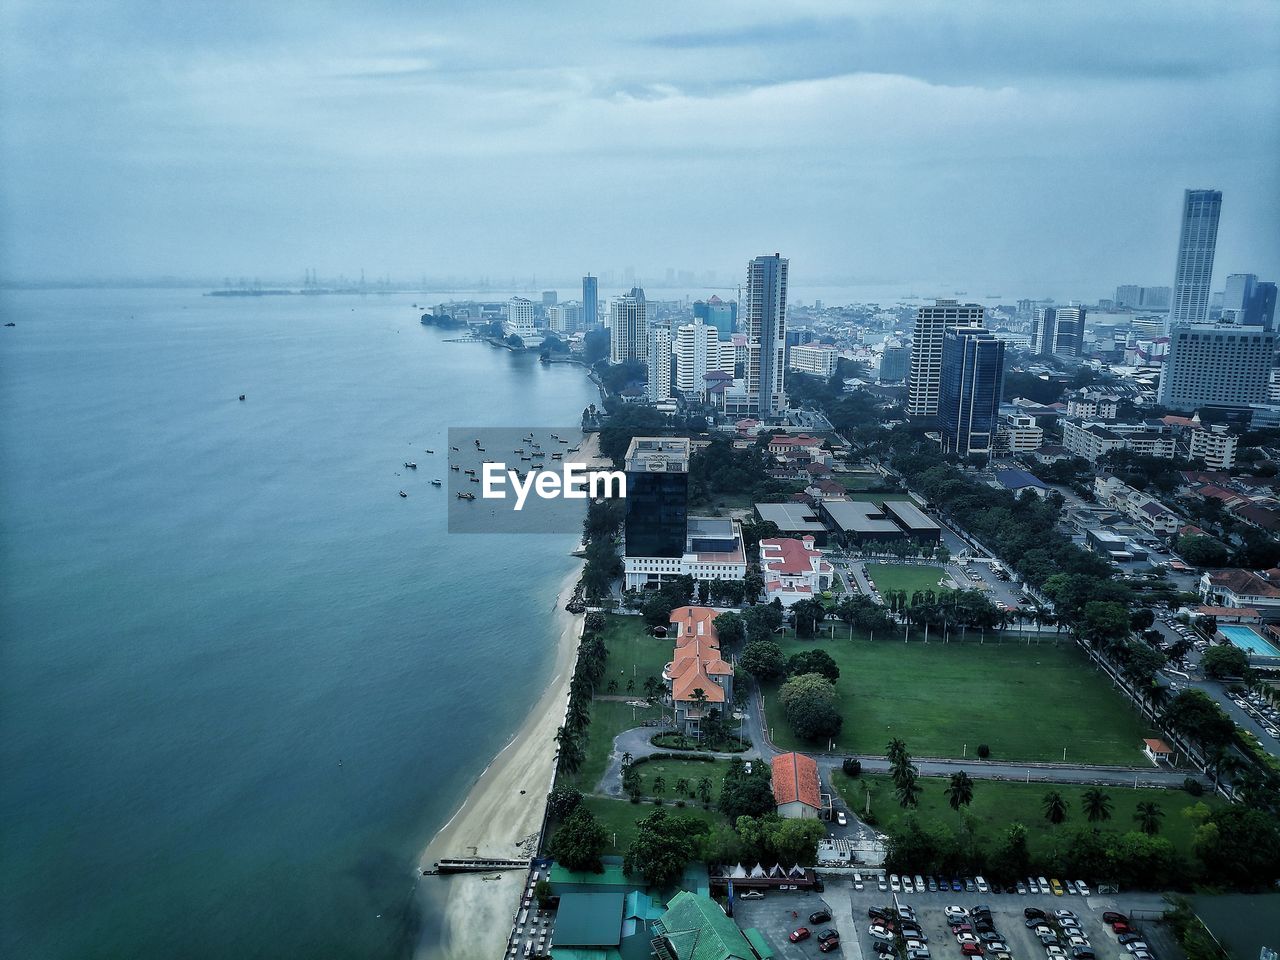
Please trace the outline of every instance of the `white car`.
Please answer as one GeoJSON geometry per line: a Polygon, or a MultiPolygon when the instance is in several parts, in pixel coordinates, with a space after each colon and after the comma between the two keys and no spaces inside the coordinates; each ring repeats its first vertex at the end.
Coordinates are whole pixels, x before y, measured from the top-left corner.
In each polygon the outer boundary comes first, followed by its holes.
{"type": "Polygon", "coordinates": [[[889,880],[889,885],[892,892],[902,892],[902,885],[901,878],[896,874],[891,874],[889,880]]]}
{"type": "Polygon", "coordinates": [[[971,933],[958,933],[956,937],[957,944],[962,945],[966,943],[978,944],[979,940],[977,936],[971,933]]]}
{"type": "Polygon", "coordinates": [[[1050,960],[1063,960],[1067,956],[1066,952],[1062,947],[1053,945],[1045,947],[1046,958],[1050,960]]]}
{"type": "Polygon", "coordinates": [[[1150,948],[1145,941],[1133,941],[1124,945],[1127,951],[1131,953],[1135,953],[1139,951],[1148,952],[1150,948]]]}
{"type": "Polygon", "coordinates": [[[873,925],[868,928],[868,933],[874,938],[879,940],[890,941],[895,939],[894,934],[882,926],[877,925],[873,925]]]}
{"type": "Polygon", "coordinates": [[[763,899],[765,895],[763,891],[755,890],[747,890],[735,895],[740,899],[763,899]]]}
{"type": "Polygon", "coordinates": [[[1027,882],[1027,888],[1029,893],[1034,894],[1039,894],[1041,891],[1038,883],[1035,878],[1028,877],[1027,882]]]}
{"type": "Polygon", "coordinates": [[[1065,909],[1054,910],[1054,916],[1059,919],[1068,919],[1075,920],[1079,918],[1073,911],[1065,909]]]}
{"type": "Polygon", "coordinates": [[[928,954],[928,946],[923,942],[914,938],[910,938],[905,940],[906,949],[928,954]]]}
{"type": "Polygon", "coordinates": [[[975,877],[975,882],[978,892],[982,894],[986,894],[989,893],[989,886],[982,876],[975,877]]]}
{"type": "Polygon", "coordinates": [[[944,910],[944,914],[949,918],[961,918],[968,917],[969,913],[967,909],[958,905],[948,905],[944,910]]]}
{"type": "Polygon", "coordinates": [[[864,883],[863,879],[859,873],[855,873],[853,876],[854,889],[860,891],[864,889],[864,883]]]}
{"type": "Polygon", "coordinates": [[[1078,892],[1081,896],[1090,896],[1090,888],[1082,881],[1076,880],[1076,885],[1078,892]]]}

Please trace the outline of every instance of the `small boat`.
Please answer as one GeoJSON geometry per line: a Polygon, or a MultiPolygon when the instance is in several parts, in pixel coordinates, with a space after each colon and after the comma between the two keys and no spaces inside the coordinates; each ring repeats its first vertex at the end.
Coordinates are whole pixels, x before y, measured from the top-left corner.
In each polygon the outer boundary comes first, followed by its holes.
{"type": "Polygon", "coordinates": [[[425,449],[425,452],[429,454],[434,454],[434,450],[430,449],[425,449]]]}
{"type": "Polygon", "coordinates": [[[540,448],[540,444],[539,444],[535,442],[531,444],[532,448],[536,450],[540,448]]]}
{"type": "Polygon", "coordinates": [[[450,469],[455,472],[460,470],[460,467],[457,465],[452,465],[451,464],[450,469]]]}
{"type": "Polygon", "coordinates": [[[535,458],[545,457],[546,455],[543,451],[534,451],[531,456],[535,458]]]}
{"type": "Polygon", "coordinates": [[[449,448],[453,451],[459,451],[459,448],[456,446],[452,446],[449,448]]]}
{"type": "Polygon", "coordinates": [[[468,478],[471,482],[478,483],[481,481],[478,477],[473,476],[468,478]]]}
{"type": "Polygon", "coordinates": [[[402,490],[399,491],[399,496],[403,498],[407,498],[407,496],[408,496],[406,492],[402,490]]]}
{"type": "Polygon", "coordinates": [[[551,454],[552,459],[562,459],[563,455],[562,453],[557,452],[551,454]]]}
{"type": "Polygon", "coordinates": [[[474,443],[476,447],[480,447],[480,445],[481,441],[478,439],[474,439],[474,443]]]}
{"type": "Polygon", "coordinates": [[[433,486],[440,487],[442,484],[442,479],[433,479],[431,482],[433,486]]]}
{"type": "Polygon", "coordinates": [[[417,466],[416,462],[406,461],[404,463],[404,467],[410,469],[416,470],[417,466]]]}
{"type": "Polygon", "coordinates": [[[558,439],[558,442],[562,444],[566,444],[567,445],[570,441],[566,439],[558,439]]]}
{"type": "MultiPolygon", "coordinates": [[[[16,327],[16,323],[14,322],[7,322],[3,325],[6,327],[16,327]]],[[[243,397],[240,398],[243,399],[243,397]]]]}
{"type": "Polygon", "coordinates": [[[530,461],[532,457],[528,456],[521,456],[520,460],[525,461],[530,461]]]}
{"type": "Polygon", "coordinates": [[[517,454],[522,454],[525,452],[523,448],[516,448],[513,452],[517,454]]]}
{"type": "Polygon", "coordinates": [[[475,476],[476,471],[472,469],[468,469],[464,471],[464,473],[470,476],[475,476]]]}
{"type": "Polygon", "coordinates": [[[456,495],[457,499],[464,500],[475,500],[475,495],[469,492],[461,492],[456,495]]]}
{"type": "Polygon", "coordinates": [[[485,452],[485,448],[480,446],[476,446],[478,447],[476,448],[478,452],[485,452]]]}
{"type": "Polygon", "coordinates": [[[569,448],[568,452],[575,453],[580,451],[580,446],[574,446],[569,448]]]}
{"type": "MultiPolygon", "coordinates": [[[[245,393],[241,395],[239,395],[239,401],[245,401],[246,397],[245,393]]],[[[13,326],[12,322],[11,323],[6,325],[10,326],[13,326]]]]}
{"type": "Polygon", "coordinates": [[[553,439],[559,439],[557,434],[551,433],[550,436],[553,439]]]}

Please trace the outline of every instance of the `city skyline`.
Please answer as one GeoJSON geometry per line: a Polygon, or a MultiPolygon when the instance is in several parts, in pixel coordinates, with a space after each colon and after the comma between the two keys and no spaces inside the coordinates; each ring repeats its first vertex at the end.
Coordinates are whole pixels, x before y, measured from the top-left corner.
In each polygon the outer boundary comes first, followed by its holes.
{"type": "Polygon", "coordinates": [[[1151,4],[1131,6],[1122,19],[1101,3],[1072,10],[918,7],[808,5],[797,14],[762,5],[620,11],[584,45],[552,42],[581,20],[581,7],[553,4],[494,13],[458,5],[431,19],[393,5],[332,8],[297,17],[288,5],[225,5],[213,14],[158,19],[133,2],[93,10],[54,3],[6,6],[2,136],[6,176],[0,203],[0,276],[7,280],[97,277],[353,275],[362,266],[373,276],[575,276],[604,264],[635,265],[637,279],[658,287],[667,269],[709,271],[734,284],[741,250],[784,248],[810,278],[990,291],[1076,288],[1088,299],[1124,283],[1169,284],[1182,189],[1202,185],[1224,190],[1230,207],[1218,239],[1218,287],[1228,273],[1276,274],[1280,188],[1270,159],[1280,151],[1280,130],[1268,123],[1280,74],[1275,5],[1234,3],[1232,12],[1151,4]],[[782,166],[789,175],[743,207],[744,190],[782,166]],[[707,223],[734,241],[707,245],[707,223]],[[1083,196],[1106,218],[1078,216],[1083,196]]]}

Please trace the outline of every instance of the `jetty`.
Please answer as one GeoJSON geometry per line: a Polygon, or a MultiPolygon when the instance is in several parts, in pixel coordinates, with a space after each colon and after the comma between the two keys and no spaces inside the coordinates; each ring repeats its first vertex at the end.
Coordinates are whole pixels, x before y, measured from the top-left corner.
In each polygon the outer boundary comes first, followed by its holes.
{"type": "Polygon", "coordinates": [[[532,861],[528,858],[452,858],[435,862],[435,871],[424,871],[424,873],[448,874],[455,873],[489,872],[515,870],[529,870],[532,861]]]}

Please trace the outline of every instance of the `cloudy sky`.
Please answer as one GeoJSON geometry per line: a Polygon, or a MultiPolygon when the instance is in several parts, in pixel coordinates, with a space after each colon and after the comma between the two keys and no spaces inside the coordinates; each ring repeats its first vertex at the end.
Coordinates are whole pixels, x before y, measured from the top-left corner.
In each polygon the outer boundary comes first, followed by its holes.
{"type": "Polygon", "coordinates": [[[300,278],[303,269],[402,276],[565,277],[630,267],[657,280],[667,268],[711,270],[736,283],[749,256],[777,250],[791,257],[793,278],[882,284],[953,283],[974,292],[1105,294],[1116,282],[1170,283],[1182,188],[1224,189],[1216,284],[1230,271],[1280,277],[1280,5],[1271,1],[1235,3],[768,2],[593,3],[519,2],[186,2],[7,0],[0,7],[0,272],[5,278],[186,275],[300,278]]]}

